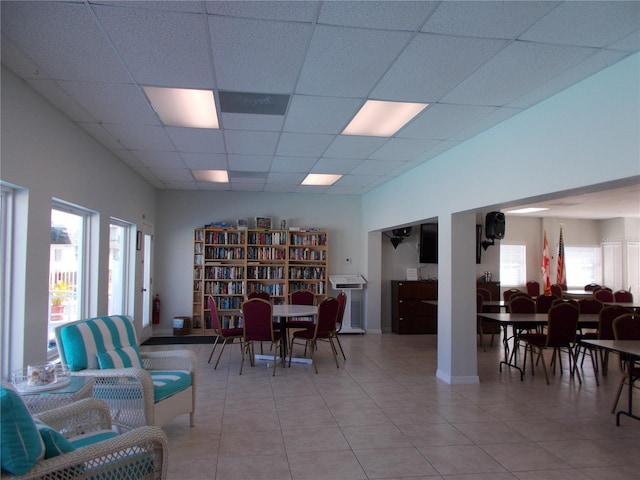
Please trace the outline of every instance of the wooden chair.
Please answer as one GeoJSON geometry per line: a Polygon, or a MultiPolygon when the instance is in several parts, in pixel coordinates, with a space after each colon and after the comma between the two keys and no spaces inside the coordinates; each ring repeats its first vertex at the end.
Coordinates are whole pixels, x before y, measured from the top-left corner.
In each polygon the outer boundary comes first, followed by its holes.
{"type": "Polygon", "coordinates": [[[579,317],[579,309],[574,305],[567,302],[552,306],[548,313],[547,329],[546,333],[521,334],[519,339],[525,343],[525,350],[523,372],[526,368],[527,352],[531,354],[531,370],[534,375],[533,355],[537,353],[537,360],[542,362],[547,383],[550,384],[543,351],[547,349],[553,349],[552,363],[555,374],[556,363],[560,365],[560,370],[562,374],[561,349],[567,350],[569,359],[569,370],[572,377],[575,373],[582,384],[578,369],[573,368],[572,363],[575,359],[573,345],[575,344],[579,317]]]}
{"type": "Polygon", "coordinates": [[[289,352],[289,367],[291,363],[294,345],[298,339],[299,344],[303,344],[306,352],[307,346],[310,350],[310,355],[316,374],[318,374],[317,363],[314,359],[315,351],[317,347],[317,342],[323,340],[329,342],[337,368],[339,368],[337,353],[332,334],[336,327],[336,322],[340,306],[338,300],[332,297],[328,297],[318,305],[318,315],[317,320],[314,325],[303,330],[293,331],[289,352]]]}
{"type": "MultiPolygon", "coordinates": [[[[266,300],[259,298],[253,298],[242,303],[243,321],[243,342],[242,357],[240,371],[241,375],[243,369],[245,354],[250,354],[250,363],[253,367],[254,361],[254,355],[253,342],[270,342],[274,353],[273,360],[273,376],[275,376],[276,370],[277,357],[283,340],[280,330],[274,330],[274,325],[272,319],[272,304],[266,300]]],[[[284,356],[281,361],[284,366],[284,356]]]]}
{"type": "Polygon", "coordinates": [[[221,342],[222,346],[213,369],[217,369],[221,356],[227,343],[232,343],[236,340],[240,340],[241,352],[242,352],[242,342],[244,333],[242,327],[222,328],[218,315],[214,298],[211,296],[208,297],[208,304],[212,321],[212,325],[216,335],[216,339],[209,357],[208,363],[210,363],[217,346],[221,342]]]}
{"type": "MultiPolygon", "coordinates": [[[[613,323],[614,336],[616,340],[640,340],[640,315],[629,313],[616,318],[613,323]]],[[[640,366],[635,366],[634,358],[621,354],[620,358],[623,363],[625,372],[621,380],[612,409],[614,414],[624,385],[629,382],[629,375],[633,378],[634,384],[640,377],[640,366]]],[[[631,384],[628,388],[632,388],[631,384]]]]}

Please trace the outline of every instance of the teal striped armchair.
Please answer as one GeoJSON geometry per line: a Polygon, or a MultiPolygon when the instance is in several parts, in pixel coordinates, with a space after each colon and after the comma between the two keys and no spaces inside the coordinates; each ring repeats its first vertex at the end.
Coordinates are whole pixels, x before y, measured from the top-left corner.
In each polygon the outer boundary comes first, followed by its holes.
{"type": "Polygon", "coordinates": [[[187,350],[140,352],[132,320],[127,316],[103,316],[64,324],[54,329],[61,362],[68,366],[72,375],[94,376],[95,380],[94,397],[101,399],[109,406],[113,423],[123,430],[127,430],[145,425],[161,426],[180,414],[190,414],[190,426],[194,425],[196,389],[197,357],[187,350]]]}

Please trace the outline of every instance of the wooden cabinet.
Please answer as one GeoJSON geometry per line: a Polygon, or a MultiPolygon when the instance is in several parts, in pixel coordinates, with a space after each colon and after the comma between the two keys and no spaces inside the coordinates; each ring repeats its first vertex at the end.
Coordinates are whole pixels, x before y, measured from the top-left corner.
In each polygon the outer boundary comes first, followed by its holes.
{"type": "Polygon", "coordinates": [[[197,334],[213,334],[211,316],[208,304],[208,296],[213,297],[222,326],[227,328],[240,325],[239,311],[248,294],[255,291],[267,291],[275,304],[286,303],[289,293],[299,289],[309,289],[319,296],[327,295],[328,287],[328,233],[324,231],[253,230],[212,227],[197,228],[194,233],[194,261],[192,320],[192,333],[197,334]]]}
{"type": "MultiPolygon", "coordinates": [[[[423,300],[430,300],[437,301],[438,295],[438,283],[434,281],[392,281],[392,332],[400,334],[437,334],[437,305],[423,302],[423,300]]],[[[499,299],[500,286],[499,282],[478,282],[477,286],[484,288],[492,292],[492,298],[499,299]]]]}
{"type": "Polygon", "coordinates": [[[392,331],[399,334],[433,334],[437,333],[437,306],[425,303],[421,300],[437,300],[437,290],[438,286],[437,282],[429,281],[392,281],[392,331]]]}

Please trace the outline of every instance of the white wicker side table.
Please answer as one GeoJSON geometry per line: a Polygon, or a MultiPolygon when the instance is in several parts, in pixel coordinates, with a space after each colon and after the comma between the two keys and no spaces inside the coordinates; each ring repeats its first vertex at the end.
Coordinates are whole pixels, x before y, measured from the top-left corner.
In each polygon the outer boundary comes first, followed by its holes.
{"type": "Polygon", "coordinates": [[[87,376],[70,376],[68,385],[61,388],[43,391],[38,391],[18,390],[20,395],[23,399],[30,413],[34,414],[49,410],[75,402],[81,399],[93,397],[93,390],[95,381],[93,377],[87,376]]]}

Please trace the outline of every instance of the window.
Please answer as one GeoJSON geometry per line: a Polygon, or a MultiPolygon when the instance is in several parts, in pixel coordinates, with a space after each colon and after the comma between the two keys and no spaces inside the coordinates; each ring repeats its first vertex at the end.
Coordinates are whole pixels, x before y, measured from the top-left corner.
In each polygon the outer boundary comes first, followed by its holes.
{"type": "Polygon", "coordinates": [[[601,283],[601,251],[599,246],[586,246],[574,247],[565,245],[565,258],[567,285],[572,287],[581,288],[590,283],[601,283]]]}
{"type": "Polygon", "coordinates": [[[1,342],[0,347],[2,354],[0,361],[3,367],[1,373],[3,378],[9,378],[10,352],[10,327],[12,290],[11,271],[12,266],[11,262],[12,258],[13,207],[13,190],[4,186],[0,186],[0,289],[0,311],[1,319],[0,326],[1,342]]]}
{"type": "Polygon", "coordinates": [[[132,243],[131,238],[134,229],[131,224],[115,219],[111,219],[110,227],[109,250],[109,268],[108,291],[108,315],[129,314],[133,313],[131,310],[132,302],[131,287],[134,283],[130,281],[131,263],[131,247],[132,243]]]}
{"type": "Polygon", "coordinates": [[[70,321],[88,316],[88,265],[90,212],[82,209],[58,202],[54,202],[51,215],[50,263],[49,272],[49,323],[48,348],[55,348],[55,342],[53,329],[59,325],[70,321]]]}
{"type": "Polygon", "coordinates": [[[514,287],[524,286],[526,282],[526,245],[511,245],[500,243],[500,278],[501,286],[514,287]]]}

